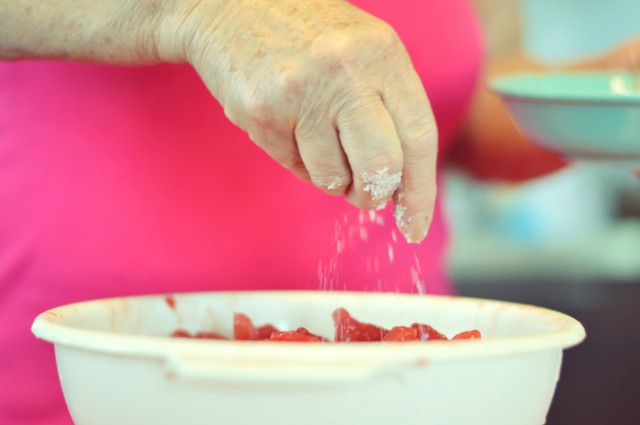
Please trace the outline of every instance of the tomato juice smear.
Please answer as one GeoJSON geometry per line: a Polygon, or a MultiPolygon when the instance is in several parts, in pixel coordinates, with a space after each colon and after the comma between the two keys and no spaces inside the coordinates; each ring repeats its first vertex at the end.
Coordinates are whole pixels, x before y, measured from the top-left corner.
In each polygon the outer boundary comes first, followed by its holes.
{"type": "MultiPolygon", "coordinates": [[[[425,324],[414,323],[410,326],[396,326],[388,330],[373,324],[361,322],[352,317],[346,309],[338,308],[332,313],[335,329],[334,341],[338,343],[361,342],[399,342],[422,341],[449,341],[449,338],[432,327],[425,324]]],[[[254,341],[299,342],[331,342],[327,339],[312,333],[304,327],[300,327],[294,330],[280,331],[271,324],[267,324],[257,327],[253,323],[249,316],[243,313],[234,313],[233,340],[254,341]]],[[[214,339],[222,340],[231,339],[215,332],[200,332],[192,334],[180,329],[175,331],[171,336],[179,338],[214,339]]],[[[477,330],[469,330],[456,334],[450,340],[460,340],[481,339],[481,333],[477,330]]]]}

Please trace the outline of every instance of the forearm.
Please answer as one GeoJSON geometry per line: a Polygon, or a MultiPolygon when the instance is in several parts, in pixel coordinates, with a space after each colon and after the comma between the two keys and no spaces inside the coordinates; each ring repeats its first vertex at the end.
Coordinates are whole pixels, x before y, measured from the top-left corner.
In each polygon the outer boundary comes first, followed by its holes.
{"type": "MultiPolygon", "coordinates": [[[[179,62],[185,59],[185,50],[182,45],[181,23],[193,8],[198,4],[198,0],[0,0],[0,60],[39,59],[56,59],[86,61],[128,65],[140,65],[166,61],[179,62]]],[[[225,0],[220,0],[220,7],[225,0]]]]}
{"type": "Polygon", "coordinates": [[[520,72],[539,71],[544,69],[517,53],[499,58],[495,58],[488,63],[467,118],[464,128],[452,155],[453,161],[462,166],[478,178],[517,181],[534,178],[557,170],[565,165],[566,161],[556,153],[539,148],[524,137],[514,125],[503,102],[486,88],[489,82],[495,76],[520,72]]]}

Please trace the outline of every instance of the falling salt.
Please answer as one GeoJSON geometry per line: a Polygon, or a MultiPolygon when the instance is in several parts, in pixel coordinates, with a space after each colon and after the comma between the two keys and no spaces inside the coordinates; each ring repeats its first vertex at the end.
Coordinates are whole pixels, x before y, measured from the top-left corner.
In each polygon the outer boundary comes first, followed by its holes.
{"type": "Polygon", "coordinates": [[[425,288],[425,284],[422,278],[422,272],[418,258],[414,252],[414,266],[411,267],[412,282],[416,288],[418,294],[425,294],[426,292],[425,288]]]}
{"type": "Polygon", "coordinates": [[[406,208],[399,202],[404,196],[399,191],[395,197],[396,207],[391,211],[399,227],[393,229],[384,227],[388,220],[384,213],[377,211],[359,211],[352,214],[345,214],[335,222],[334,228],[332,252],[328,258],[319,261],[317,273],[319,287],[323,290],[333,290],[346,289],[347,284],[342,275],[344,267],[354,268],[361,282],[362,289],[378,291],[389,290],[416,292],[422,294],[426,293],[421,264],[415,251],[411,262],[412,251],[410,247],[397,246],[398,240],[406,231],[407,225],[411,220],[407,219],[406,208]],[[389,281],[381,277],[388,275],[405,276],[389,281]],[[350,257],[343,257],[347,251],[350,257]],[[407,285],[415,289],[411,290],[407,285]]]}
{"type": "Polygon", "coordinates": [[[360,238],[362,241],[366,242],[368,239],[368,234],[367,229],[363,226],[361,226],[359,230],[360,238]]]}

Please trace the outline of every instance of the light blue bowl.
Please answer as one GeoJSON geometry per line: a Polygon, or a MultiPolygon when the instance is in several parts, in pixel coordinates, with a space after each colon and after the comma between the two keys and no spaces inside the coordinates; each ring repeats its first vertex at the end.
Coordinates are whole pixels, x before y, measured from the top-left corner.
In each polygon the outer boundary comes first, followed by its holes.
{"type": "Polygon", "coordinates": [[[490,88],[503,99],[516,125],[525,136],[541,146],[564,153],[570,157],[629,163],[636,167],[640,162],[640,75],[627,72],[611,72],[607,73],[565,73],[521,74],[496,78],[490,84],[490,88]]]}

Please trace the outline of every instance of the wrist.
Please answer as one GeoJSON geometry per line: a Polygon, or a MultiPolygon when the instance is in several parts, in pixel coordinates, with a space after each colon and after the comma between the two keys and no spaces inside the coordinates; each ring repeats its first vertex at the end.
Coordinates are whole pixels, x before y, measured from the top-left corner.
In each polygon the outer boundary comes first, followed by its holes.
{"type": "Polygon", "coordinates": [[[153,63],[159,61],[153,34],[168,11],[165,0],[136,0],[104,1],[98,0],[78,2],[74,0],[60,0],[53,2],[43,2],[39,0],[0,0],[0,59],[52,59],[77,60],[115,64],[136,65],[153,63]]]}
{"type": "Polygon", "coordinates": [[[226,13],[237,0],[163,0],[161,7],[162,11],[160,18],[156,20],[153,35],[153,50],[157,56],[157,61],[175,63],[189,63],[193,64],[203,48],[201,41],[205,34],[215,36],[206,38],[208,43],[215,43],[217,28],[224,18],[226,13]]]}

